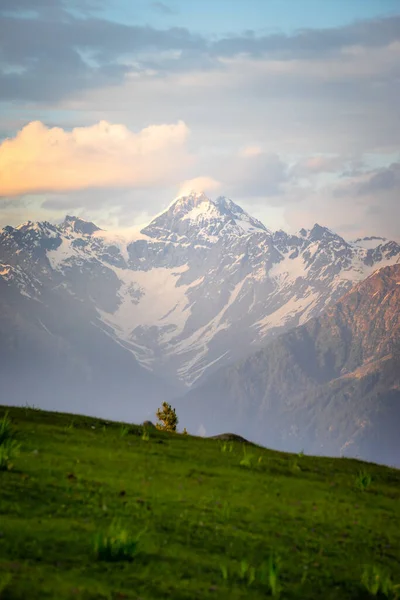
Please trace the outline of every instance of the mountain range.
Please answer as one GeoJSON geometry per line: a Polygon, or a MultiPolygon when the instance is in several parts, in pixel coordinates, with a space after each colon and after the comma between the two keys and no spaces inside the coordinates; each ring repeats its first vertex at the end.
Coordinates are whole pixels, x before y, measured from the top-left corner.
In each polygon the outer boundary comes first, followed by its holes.
{"type": "Polygon", "coordinates": [[[262,444],[268,443],[274,448],[298,452],[302,449],[311,454],[355,456],[400,467],[400,264],[380,268],[317,317],[271,341],[265,348],[237,364],[220,369],[203,384],[187,394],[178,409],[189,428],[200,422],[208,434],[215,434],[221,429],[238,432],[262,444]]]}
{"type": "MultiPolygon", "coordinates": [[[[215,377],[224,379],[229,369],[242,374],[243,361],[258,360],[260,349],[283,343],[281,334],[299,335],[302,325],[309,327],[356,285],[384,267],[400,263],[400,246],[397,242],[375,237],[347,241],[327,228],[317,224],[310,230],[302,229],[296,234],[270,230],[229,199],[222,196],[213,201],[202,193],[192,193],[176,200],[146,226],[123,235],[102,230],[94,224],[74,216],[67,216],[61,224],[27,222],[17,227],[6,226],[0,233],[0,316],[2,403],[29,403],[133,420],[151,415],[162,399],[171,400],[187,394],[187,406],[192,406],[215,377]]],[[[236,418],[229,422],[244,434],[257,419],[246,396],[242,395],[241,411],[247,411],[249,426],[236,418]]],[[[265,434],[263,441],[289,445],[289,436],[282,433],[282,441],[265,434]]],[[[190,419],[193,427],[203,424],[208,433],[207,419],[190,419]]],[[[288,361],[288,373],[281,372],[282,379],[294,377],[288,361]]],[[[325,447],[328,452],[336,451],[339,441],[325,447]]],[[[230,394],[220,397],[218,405],[225,406],[230,394]]],[[[309,397],[316,397],[307,380],[306,392],[309,397]]],[[[261,396],[254,396],[255,407],[261,396]]]]}

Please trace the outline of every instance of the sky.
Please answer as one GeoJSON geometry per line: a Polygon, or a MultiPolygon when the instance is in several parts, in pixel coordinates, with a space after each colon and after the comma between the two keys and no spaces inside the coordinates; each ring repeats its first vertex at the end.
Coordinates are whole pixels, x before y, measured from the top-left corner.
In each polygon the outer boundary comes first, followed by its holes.
{"type": "Polygon", "coordinates": [[[32,220],[59,221],[68,213],[94,221],[102,228],[125,228],[147,222],[175,198],[191,190],[204,191],[211,197],[228,196],[273,230],[282,228],[292,232],[319,222],[348,238],[379,234],[400,241],[400,0],[92,0],[0,0],[0,226],[32,220]]]}

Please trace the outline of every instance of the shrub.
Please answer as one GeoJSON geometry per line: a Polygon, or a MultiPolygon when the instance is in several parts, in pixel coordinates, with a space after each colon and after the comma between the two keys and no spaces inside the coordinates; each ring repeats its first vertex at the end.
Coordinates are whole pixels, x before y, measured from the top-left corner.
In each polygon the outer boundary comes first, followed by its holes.
{"type": "Polygon", "coordinates": [[[8,415],[7,411],[0,421],[0,446],[6,442],[15,438],[15,432],[13,428],[11,420],[8,415]]]}
{"type": "Polygon", "coordinates": [[[138,551],[138,547],[139,539],[143,532],[134,537],[124,528],[118,523],[114,521],[106,533],[101,533],[96,536],[94,544],[94,552],[97,560],[110,562],[133,561],[138,551]]]}
{"type": "Polygon", "coordinates": [[[8,439],[0,445],[0,471],[5,471],[13,469],[13,460],[19,455],[20,445],[13,439],[8,439]]]}
{"type": "Polygon", "coordinates": [[[143,429],[142,440],[145,441],[149,441],[150,439],[150,435],[148,430],[145,426],[143,429]]]}
{"type": "Polygon", "coordinates": [[[172,408],[171,405],[166,402],[163,402],[162,407],[157,410],[156,414],[157,418],[161,423],[156,424],[157,429],[170,432],[176,432],[177,426],[179,422],[175,409],[172,408]]]}
{"type": "Polygon", "coordinates": [[[279,565],[277,560],[272,556],[271,556],[269,564],[269,583],[272,595],[275,597],[279,596],[281,589],[279,578],[279,565]]]}
{"type": "Polygon", "coordinates": [[[280,565],[280,559],[272,554],[270,556],[268,567],[268,581],[272,596],[277,597],[279,596],[281,591],[281,587],[279,579],[280,565]]]}
{"type": "Polygon", "coordinates": [[[122,426],[120,430],[120,437],[122,438],[127,436],[129,432],[129,427],[125,426],[122,426]]]}
{"type": "Polygon", "coordinates": [[[243,458],[240,462],[240,465],[249,468],[253,467],[252,466],[254,455],[251,453],[247,454],[245,446],[243,446],[243,458]]]}
{"type": "Polygon", "coordinates": [[[364,492],[370,485],[372,481],[372,477],[371,476],[368,472],[364,471],[361,471],[357,476],[355,482],[356,487],[361,491],[364,492]]]}
{"type": "Polygon", "coordinates": [[[361,582],[371,596],[378,596],[389,598],[395,600],[399,598],[400,590],[400,585],[395,585],[388,574],[379,567],[377,565],[365,567],[361,580],[361,582]]]}
{"type": "MultiPolygon", "coordinates": [[[[249,586],[253,584],[256,579],[256,568],[250,565],[247,560],[243,559],[240,564],[237,574],[238,579],[242,582],[249,586]]],[[[229,580],[230,576],[228,568],[226,565],[222,564],[220,568],[222,574],[222,578],[227,582],[229,580]]]]}
{"type": "Polygon", "coordinates": [[[255,572],[256,574],[255,568],[250,565],[246,560],[242,560],[240,564],[239,577],[242,581],[248,580],[247,581],[247,583],[250,587],[255,580],[255,572]]]}
{"type": "Polygon", "coordinates": [[[233,452],[233,442],[231,441],[229,442],[225,441],[220,444],[221,450],[223,452],[233,452]]]}
{"type": "Polygon", "coordinates": [[[295,459],[292,463],[291,467],[291,471],[294,473],[297,473],[301,471],[301,467],[299,466],[297,461],[295,459]]]}

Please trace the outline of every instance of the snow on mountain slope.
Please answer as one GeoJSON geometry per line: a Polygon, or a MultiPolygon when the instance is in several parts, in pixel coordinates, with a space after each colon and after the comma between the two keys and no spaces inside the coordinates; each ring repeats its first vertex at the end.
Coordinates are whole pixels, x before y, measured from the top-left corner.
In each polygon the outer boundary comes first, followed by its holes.
{"type": "Polygon", "coordinates": [[[213,201],[203,194],[193,193],[175,201],[142,230],[132,229],[123,233],[102,231],[92,223],[70,216],[59,226],[43,223],[27,223],[17,228],[6,227],[0,234],[0,276],[11,286],[14,280],[19,290],[32,295],[31,281],[36,281],[34,296],[40,300],[40,286],[48,286],[79,301],[96,320],[96,324],[131,352],[144,367],[184,387],[197,383],[216,368],[246,355],[283,330],[303,323],[337,300],[355,284],[381,266],[400,262],[400,245],[384,240],[372,247],[364,241],[350,243],[330,230],[317,224],[310,230],[301,230],[296,236],[280,231],[273,233],[229,199],[221,197],[213,201]],[[6,265],[18,270],[10,276],[6,265]]]}
{"type": "MultiPolygon", "coordinates": [[[[134,338],[134,331],[136,327],[172,327],[175,333],[183,328],[187,317],[184,313],[187,303],[186,292],[190,285],[176,286],[179,276],[189,267],[185,265],[172,271],[163,267],[156,268],[146,271],[133,271],[112,266],[111,268],[115,273],[121,283],[118,293],[120,303],[118,309],[112,314],[98,310],[104,320],[115,329],[118,336],[129,342],[134,338]],[[174,307],[166,312],[166,307],[174,307]],[[148,301],[141,301],[144,297],[148,301]]],[[[167,342],[171,334],[167,332],[164,336],[167,342]]]]}
{"type": "Polygon", "coordinates": [[[37,299],[40,294],[40,290],[41,284],[39,280],[34,277],[28,275],[21,267],[4,264],[0,262],[0,281],[6,284],[12,284],[19,292],[23,296],[33,299],[37,299]]]}
{"type": "Polygon", "coordinates": [[[60,245],[56,248],[48,252],[47,255],[52,269],[56,270],[62,265],[73,258],[81,256],[82,252],[80,249],[75,249],[70,239],[64,237],[60,239],[60,245]]]}

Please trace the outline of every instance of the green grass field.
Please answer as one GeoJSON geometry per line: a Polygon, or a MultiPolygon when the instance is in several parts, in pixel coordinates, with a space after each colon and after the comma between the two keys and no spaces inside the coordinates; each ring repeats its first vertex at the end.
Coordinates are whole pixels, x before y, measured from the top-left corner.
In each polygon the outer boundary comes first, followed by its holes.
{"type": "Polygon", "coordinates": [[[400,597],[400,515],[400,471],[348,459],[319,458],[281,453],[255,446],[153,431],[143,437],[143,427],[78,416],[45,412],[33,409],[0,407],[0,420],[8,409],[20,454],[4,460],[0,476],[0,598],[9,600],[80,599],[155,599],[192,600],[204,598],[239,599],[266,598],[336,600],[400,597]]]}

